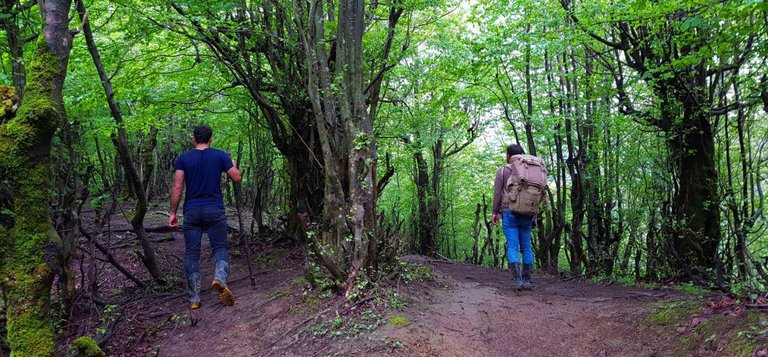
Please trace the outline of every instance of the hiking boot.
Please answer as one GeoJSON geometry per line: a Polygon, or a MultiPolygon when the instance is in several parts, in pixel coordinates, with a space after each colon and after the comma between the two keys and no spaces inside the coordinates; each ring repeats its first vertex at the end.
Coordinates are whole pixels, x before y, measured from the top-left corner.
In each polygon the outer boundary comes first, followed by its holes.
{"type": "Polygon", "coordinates": [[[531,290],[532,286],[530,280],[531,280],[532,264],[523,264],[522,267],[521,275],[522,281],[522,285],[520,286],[522,290],[531,290]]]}
{"type": "Polygon", "coordinates": [[[513,288],[517,290],[522,288],[523,282],[521,274],[521,264],[519,263],[510,263],[509,266],[511,273],[512,271],[513,281],[513,288]]]}
{"type": "Polygon", "coordinates": [[[224,306],[233,306],[235,302],[235,298],[233,294],[229,288],[223,283],[217,279],[214,279],[212,283],[212,288],[219,294],[219,298],[221,302],[224,306]]]}
{"type": "Polygon", "coordinates": [[[229,288],[228,290],[227,283],[228,271],[229,265],[228,261],[222,260],[216,261],[216,270],[214,279],[212,283],[212,287],[219,295],[220,300],[224,306],[233,306],[235,299],[233,294],[229,288]]]}
{"type": "Polygon", "coordinates": [[[200,300],[201,280],[200,273],[196,272],[188,275],[187,278],[187,287],[189,296],[190,304],[190,309],[198,309],[200,306],[200,300]]]}

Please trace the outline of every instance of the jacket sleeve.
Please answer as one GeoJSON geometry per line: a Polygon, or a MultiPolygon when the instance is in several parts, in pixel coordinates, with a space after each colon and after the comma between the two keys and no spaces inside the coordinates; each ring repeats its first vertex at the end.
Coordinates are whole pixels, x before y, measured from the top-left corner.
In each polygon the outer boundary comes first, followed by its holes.
{"type": "Polygon", "coordinates": [[[493,213],[502,213],[502,199],[504,186],[503,177],[503,172],[504,168],[502,166],[497,172],[494,184],[493,209],[493,213]]]}

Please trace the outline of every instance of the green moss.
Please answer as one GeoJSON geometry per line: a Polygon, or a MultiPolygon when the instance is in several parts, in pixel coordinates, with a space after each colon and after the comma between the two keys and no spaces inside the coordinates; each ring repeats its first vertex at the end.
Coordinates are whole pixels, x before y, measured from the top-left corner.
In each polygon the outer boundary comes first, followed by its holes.
{"type": "Polygon", "coordinates": [[[13,107],[18,101],[18,97],[16,94],[15,87],[11,86],[0,85],[0,121],[7,117],[10,117],[10,113],[13,107]]]}
{"type": "Polygon", "coordinates": [[[311,312],[317,310],[321,303],[321,299],[316,295],[312,294],[310,295],[306,295],[302,296],[302,300],[300,304],[290,308],[290,312],[293,314],[297,314],[301,312],[311,312]]]}
{"type": "Polygon", "coordinates": [[[675,325],[683,321],[694,313],[695,307],[692,302],[684,301],[679,302],[667,302],[656,306],[648,316],[646,320],[655,325],[664,326],[675,325]]]}
{"type": "Polygon", "coordinates": [[[36,52],[28,71],[28,80],[23,104],[14,118],[0,126],[0,171],[8,175],[8,185],[13,193],[14,226],[0,238],[0,282],[7,307],[7,339],[12,351],[11,356],[51,356],[56,352],[52,321],[49,314],[51,285],[55,269],[58,265],[57,256],[61,243],[50,222],[49,205],[49,193],[54,175],[51,171],[50,158],[51,139],[62,120],[60,85],[64,75],[60,59],[48,50],[47,44],[42,35],[37,43],[36,52]]]}
{"type": "Polygon", "coordinates": [[[406,317],[397,315],[393,315],[388,319],[388,323],[391,325],[399,327],[403,327],[408,326],[412,323],[411,320],[406,317]]]}
{"type": "Polygon", "coordinates": [[[291,285],[295,287],[301,287],[303,286],[308,282],[304,279],[306,278],[297,278],[292,281],[291,285]]]}
{"type": "Polygon", "coordinates": [[[320,305],[321,301],[321,299],[315,295],[304,295],[302,299],[302,303],[311,309],[315,309],[320,305]]]}
{"type": "Polygon", "coordinates": [[[0,241],[1,262],[0,272],[2,288],[8,307],[8,341],[14,356],[51,356],[55,351],[54,336],[48,311],[50,302],[50,292],[54,269],[57,265],[57,254],[61,243],[53,228],[49,218],[48,191],[51,176],[49,159],[41,158],[36,162],[22,166],[16,170],[11,186],[14,192],[15,225],[8,233],[10,239],[0,241]]]}
{"type": "Polygon", "coordinates": [[[75,357],[102,357],[107,356],[96,343],[93,338],[86,336],[77,338],[70,347],[72,352],[75,357]]]}

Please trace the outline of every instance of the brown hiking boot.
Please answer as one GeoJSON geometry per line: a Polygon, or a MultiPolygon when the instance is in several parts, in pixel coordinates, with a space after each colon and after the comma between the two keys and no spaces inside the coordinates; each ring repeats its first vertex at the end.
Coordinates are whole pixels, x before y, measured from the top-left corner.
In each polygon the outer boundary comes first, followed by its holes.
{"type": "Polygon", "coordinates": [[[212,283],[212,288],[219,294],[219,298],[221,302],[224,306],[233,306],[235,302],[235,298],[232,292],[222,282],[215,278],[212,283]]]}

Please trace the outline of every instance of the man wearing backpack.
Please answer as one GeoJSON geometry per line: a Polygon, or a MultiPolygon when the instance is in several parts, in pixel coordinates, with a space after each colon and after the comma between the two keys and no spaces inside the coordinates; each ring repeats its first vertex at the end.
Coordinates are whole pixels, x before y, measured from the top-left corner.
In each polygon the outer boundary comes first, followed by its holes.
{"type": "Polygon", "coordinates": [[[206,125],[201,125],[194,128],[194,140],[197,147],[183,154],[176,160],[173,186],[171,192],[170,215],[168,225],[173,228],[178,227],[177,211],[180,201],[182,192],[186,186],[183,227],[185,243],[184,269],[187,276],[190,309],[196,309],[200,307],[201,276],[199,270],[202,234],[206,232],[210,242],[215,265],[215,276],[212,283],[212,288],[219,293],[220,301],[226,306],[234,306],[234,296],[227,286],[227,281],[229,266],[229,257],[227,247],[227,222],[221,189],[221,174],[225,173],[235,182],[241,182],[241,173],[236,167],[236,162],[225,152],[210,147],[212,135],[212,129],[206,125]]]}
{"type": "Polygon", "coordinates": [[[510,269],[513,275],[515,289],[531,290],[531,274],[534,258],[531,243],[532,220],[539,211],[539,206],[545,196],[547,172],[542,160],[530,155],[525,155],[522,146],[513,143],[507,147],[506,165],[498,169],[494,184],[494,193],[492,222],[497,225],[501,219],[503,231],[507,240],[508,249],[507,253],[510,269]],[[520,255],[522,249],[522,266],[520,255]]]}

